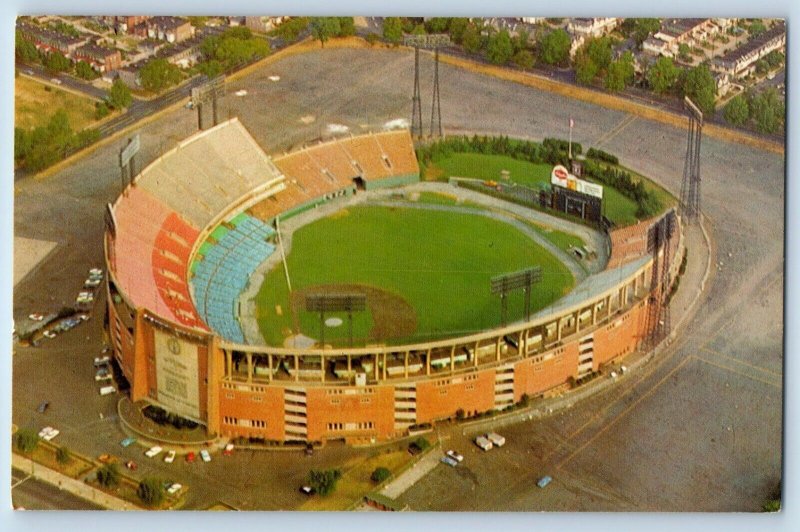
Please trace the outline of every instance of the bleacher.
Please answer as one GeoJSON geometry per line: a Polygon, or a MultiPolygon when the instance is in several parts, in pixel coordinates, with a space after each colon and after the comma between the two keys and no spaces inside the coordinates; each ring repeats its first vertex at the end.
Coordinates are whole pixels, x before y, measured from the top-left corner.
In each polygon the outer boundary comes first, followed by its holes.
{"type": "Polygon", "coordinates": [[[240,325],[236,317],[238,300],[255,269],[272,254],[276,247],[266,240],[274,234],[274,230],[268,225],[242,212],[230,221],[215,228],[207,241],[203,243],[192,266],[192,284],[198,311],[212,329],[229,341],[244,343],[245,339],[240,325]]]}
{"type": "Polygon", "coordinates": [[[168,205],[171,209],[184,215],[197,227],[205,227],[221,212],[230,205],[257,188],[282,179],[281,173],[237,119],[233,119],[199,133],[181,143],[145,169],[136,180],[136,186],[147,190],[168,205]]]}

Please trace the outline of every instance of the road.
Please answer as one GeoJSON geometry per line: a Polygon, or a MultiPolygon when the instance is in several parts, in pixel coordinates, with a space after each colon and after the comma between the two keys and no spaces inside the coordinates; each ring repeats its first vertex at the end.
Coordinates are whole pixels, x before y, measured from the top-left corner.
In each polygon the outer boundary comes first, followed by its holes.
{"type": "Polygon", "coordinates": [[[28,473],[12,468],[11,485],[12,502],[15,507],[22,507],[28,510],[102,510],[102,507],[96,505],[59,488],[31,477],[28,473]]]}
{"type": "MultiPolygon", "coordinates": [[[[629,390],[623,385],[547,421],[508,430],[508,450],[483,463],[466,451],[470,442],[454,440],[471,464],[457,481],[436,471],[405,493],[414,509],[448,509],[450,495],[470,493],[471,509],[484,508],[479,495],[503,494],[522,470],[531,478],[541,473],[526,461],[528,455],[557,470],[552,488],[543,493],[529,483],[518,484],[518,498],[490,498],[491,509],[626,510],[756,510],[781,476],[782,390],[784,157],[707,137],[702,147],[703,207],[715,246],[715,280],[677,353],[629,390]]],[[[319,137],[328,137],[327,124],[347,125],[353,133],[379,129],[389,120],[408,117],[413,77],[413,54],[394,51],[329,49],[290,57],[230,83],[219,114],[238,117],[267,153],[277,153],[319,137]],[[233,96],[240,88],[249,91],[246,97],[233,96]]],[[[448,134],[481,132],[536,139],[567,136],[569,116],[575,117],[575,140],[587,147],[599,142],[631,169],[652,177],[674,192],[680,190],[686,139],[685,131],[604,108],[442,65],[440,69],[443,122],[448,134]]],[[[58,242],[55,251],[15,287],[13,312],[18,324],[31,312],[53,312],[74,298],[89,268],[102,264],[103,207],[120,193],[117,159],[122,140],[102,147],[49,177],[15,182],[15,235],[58,242]]],[[[13,423],[38,429],[46,423],[64,429],[60,441],[86,456],[117,451],[122,432],[113,418],[99,419],[99,413],[113,414],[113,399],[97,396],[90,361],[102,348],[101,300],[91,321],[35,349],[14,346],[13,423]],[[43,399],[52,399],[46,420],[35,415],[35,406],[43,399]]],[[[186,463],[167,472],[192,485],[187,508],[201,508],[218,499],[246,508],[292,508],[301,502],[295,492],[310,464],[291,454],[229,457],[192,469],[186,463]]],[[[141,167],[196,130],[196,114],[178,108],[138,130],[142,137],[141,167]]],[[[352,459],[364,452],[332,447],[314,455],[314,466],[352,459]]],[[[423,111],[430,102],[432,61],[422,56],[423,111]]],[[[141,474],[166,471],[162,463],[150,462],[141,474]]],[[[142,448],[129,451],[140,457],[142,448]]]]}

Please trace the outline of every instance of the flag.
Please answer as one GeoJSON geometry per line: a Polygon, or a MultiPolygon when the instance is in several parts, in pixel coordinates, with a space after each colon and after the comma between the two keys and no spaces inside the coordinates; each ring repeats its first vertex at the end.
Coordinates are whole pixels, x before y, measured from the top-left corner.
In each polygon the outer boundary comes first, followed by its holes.
{"type": "Polygon", "coordinates": [[[569,127],[572,128],[574,127],[574,121],[572,117],[570,117],[569,122],[569,127]]]}

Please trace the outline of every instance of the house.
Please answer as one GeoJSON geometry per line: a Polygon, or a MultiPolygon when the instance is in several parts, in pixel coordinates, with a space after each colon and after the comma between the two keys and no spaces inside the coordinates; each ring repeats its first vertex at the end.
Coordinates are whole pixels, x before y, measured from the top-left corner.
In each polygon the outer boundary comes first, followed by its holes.
{"type": "Polygon", "coordinates": [[[84,61],[90,65],[95,70],[102,73],[115,70],[120,68],[122,64],[122,58],[119,50],[101,47],[94,44],[87,44],[73,51],[72,58],[74,62],[84,61]]]}
{"type": "Polygon", "coordinates": [[[150,18],[134,27],[134,34],[141,37],[166,41],[170,43],[177,43],[193,37],[195,34],[195,29],[188,20],[177,17],[165,16],[157,16],[150,18]]]}
{"type": "Polygon", "coordinates": [[[681,45],[693,46],[697,43],[705,40],[720,32],[720,27],[711,18],[682,18],[680,19],[666,19],[662,21],[661,28],[651,37],[644,41],[643,50],[652,54],[673,57],[677,55],[681,45]]]}
{"type": "Polygon", "coordinates": [[[85,35],[74,37],[64,35],[55,31],[28,24],[21,23],[16,26],[21,33],[23,37],[33,43],[37,49],[45,53],[58,52],[66,56],[70,56],[75,50],[89,42],[91,36],[85,35]]]}
{"type": "Polygon", "coordinates": [[[600,37],[612,31],[617,26],[620,19],[611,17],[605,18],[573,18],[569,20],[567,27],[567,31],[576,35],[582,35],[588,37],[600,37]]]}
{"type": "Polygon", "coordinates": [[[724,73],[734,78],[741,78],[750,74],[755,70],[755,66],[758,61],[773,51],[784,49],[786,44],[786,33],[785,22],[780,21],[759,36],[733,50],[724,56],[711,62],[711,69],[716,72],[724,73]]]}
{"type": "Polygon", "coordinates": [[[246,16],[244,25],[252,31],[260,33],[265,33],[274,29],[282,23],[289,19],[289,17],[250,16],[246,16]]]}

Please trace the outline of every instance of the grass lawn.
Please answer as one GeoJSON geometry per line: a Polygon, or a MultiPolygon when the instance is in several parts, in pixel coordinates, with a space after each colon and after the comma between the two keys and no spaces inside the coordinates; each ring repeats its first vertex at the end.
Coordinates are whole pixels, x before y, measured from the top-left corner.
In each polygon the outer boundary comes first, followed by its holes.
{"type": "MultiPolygon", "coordinates": [[[[516,183],[534,188],[544,184],[549,184],[552,166],[547,164],[537,164],[518,160],[505,156],[468,153],[458,153],[430,164],[425,170],[425,178],[445,181],[450,177],[462,177],[501,181],[500,174],[501,170],[509,170],[510,180],[516,183]]],[[[607,217],[620,227],[637,223],[636,213],[637,209],[636,203],[611,187],[604,186],[604,210],[607,217]]],[[[640,175],[630,171],[630,169],[619,167],[629,172],[636,178],[644,180],[647,189],[655,192],[665,208],[675,205],[676,199],[664,189],[640,175]]]]}
{"type": "Polygon", "coordinates": [[[352,465],[343,473],[342,478],[338,481],[334,492],[324,497],[318,495],[311,497],[297,509],[306,511],[328,511],[345,510],[368,493],[375,489],[376,485],[370,478],[373,471],[379,467],[386,467],[394,476],[414,459],[406,450],[392,450],[371,456],[352,465]]]}
{"type": "Polygon", "coordinates": [[[550,228],[530,221],[526,221],[527,225],[528,225],[541,234],[560,249],[569,253],[570,249],[574,247],[582,247],[585,243],[580,237],[561,231],[550,228]]]}
{"type": "Polygon", "coordinates": [[[34,128],[46,124],[55,112],[60,109],[66,110],[73,131],[80,131],[96,122],[94,100],[43,84],[23,76],[17,76],[15,80],[15,127],[34,128]],[[51,89],[47,92],[46,87],[51,89]]]}
{"type": "MultiPolygon", "coordinates": [[[[301,228],[293,236],[292,249],[287,259],[294,292],[322,285],[366,285],[368,312],[355,313],[353,323],[355,343],[401,343],[454,336],[498,326],[500,319],[500,299],[490,294],[489,281],[494,276],[536,265],[542,266],[544,281],[535,289],[534,310],[544,307],[568,292],[574,284],[574,279],[567,268],[548,252],[514,227],[482,216],[428,210],[362,206],[342,211],[301,228]],[[370,307],[370,301],[385,304],[390,309],[370,307]]],[[[302,299],[297,303],[294,321],[283,269],[281,265],[269,272],[257,296],[258,322],[265,339],[270,345],[281,345],[297,323],[302,334],[319,339],[319,315],[302,310],[302,299]]],[[[348,337],[347,318],[342,314],[331,313],[328,317],[342,317],[345,325],[325,330],[325,342],[344,344],[348,337]]],[[[521,319],[523,311],[522,292],[509,296],[509,320],[521,319]]]]}

